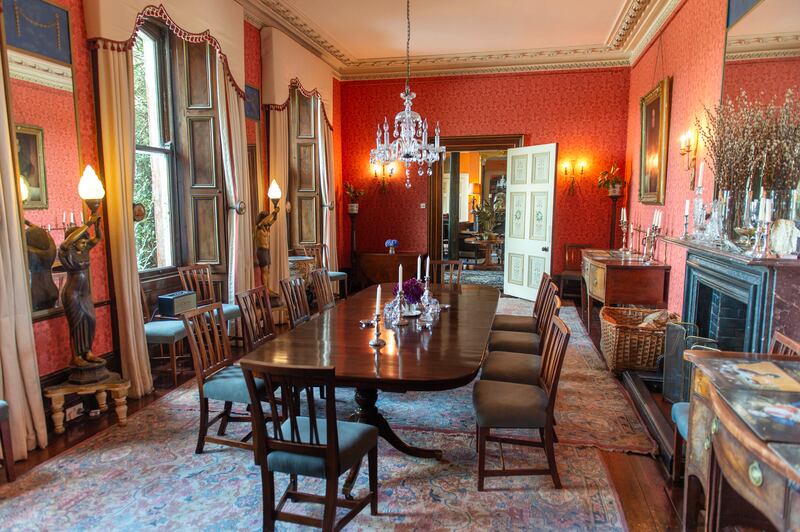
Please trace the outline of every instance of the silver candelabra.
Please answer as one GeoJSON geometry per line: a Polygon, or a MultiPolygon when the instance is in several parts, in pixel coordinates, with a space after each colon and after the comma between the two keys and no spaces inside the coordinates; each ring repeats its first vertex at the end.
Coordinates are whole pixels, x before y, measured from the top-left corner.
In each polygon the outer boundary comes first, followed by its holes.
{"type": "Polygon", "coordinates": [[[381,328],[380,324],[381,320],[381,314],[377,313],[375,316],[374,323],[375,329],[373,339],[369,343],[370,346],[375,347],[383,347],[386,343],[381,337],[381,328]]]}

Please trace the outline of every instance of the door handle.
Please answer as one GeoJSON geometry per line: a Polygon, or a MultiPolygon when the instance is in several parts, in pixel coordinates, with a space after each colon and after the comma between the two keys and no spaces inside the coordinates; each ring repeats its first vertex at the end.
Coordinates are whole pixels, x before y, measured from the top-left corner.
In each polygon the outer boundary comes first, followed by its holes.
{"type": "Polygon", "coordinates": [[[547,246],[543,247],[540,249],[544,252],[547,252],[551,249],[547,246]]]}

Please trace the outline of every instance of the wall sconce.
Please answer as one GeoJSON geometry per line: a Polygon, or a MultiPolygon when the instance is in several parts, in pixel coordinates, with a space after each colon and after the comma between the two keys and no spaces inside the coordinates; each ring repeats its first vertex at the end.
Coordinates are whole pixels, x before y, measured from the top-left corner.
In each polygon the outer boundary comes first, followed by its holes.
{"type": "Polygon", "coordinates": [[[697,143],[694,133],[691,129],[680,136],[680,155],[686,157],[686,168],[690,173],[690,189],[695,189],[695,179],[696,159],[697,143]]]}
{"type": "Polygon", "coordinates": [[[583,177],[586,166],[586,162],[582,160],[578,161],[573,160],[571,164],[565,161],[563,164],[563,170],[564,176],[570,180],[568,195],[575,195],[576,177],[583,177]]]}
{"type": "Polygon", "coordinates": [[[396,169],[396,164],[393,162],[388,164],[381,164],[373,163],[372,166],[373,176],[377,181],[381,191],[386,191],[388,186],[388,179],[392,177],[396,169]]]}

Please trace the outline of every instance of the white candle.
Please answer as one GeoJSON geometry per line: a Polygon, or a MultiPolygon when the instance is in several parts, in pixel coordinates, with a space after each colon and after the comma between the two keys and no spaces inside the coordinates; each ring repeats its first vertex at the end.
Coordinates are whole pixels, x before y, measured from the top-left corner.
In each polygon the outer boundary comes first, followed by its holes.
{"type": "Polygon", "coordinates": [[[699,172],[699,174],[696,185],[696,189],[702,187],[702,183],[704,170],[704,161],[701,161],[699,172]]]}
{"type": "Polygon", "coordinates": [[[399,278],[398,290],[400,291],[402,290],[403,278],[403,267],[400,263],[398,272],[399,278]]]}
{"type": "Polygon", "coordinates": [[[764,221],[765,212],[765,208],[766,198],[762,197],[760,203],[759,201],[758,220],[760,221],[764,221]]]}
{"type": "Polygon", "coordinates": [[[770,223],[772,220],[772,199],[766,199],[765,213],[764,220],[766,223],[770,223]]]}
{"type": "Polygon", "coordinates": [[[654,210],[652,222],[651,224],[652,226],[656,226],[657,224],[657,215],[658,211],[656,210],[654,210]]]}
{"type": "Polygon", "coordinates": [[[687,199],[685,201],[685,208],[684,215],[687,216],[689,215],[690,209],[690,201],[691,200],[687,199]]]}
{"type": "Polygon", "coordinates": [[[64,211],[62,211],[62,223],[65,227],[66,225],[66,212],[64,211]]]}
{"type": "Polygon", "coordinates": [[[75,218],[74,213],[72,210],[70,213],[70,225],[74,225],[75,223],[75,218]]]}
{"type": "Polygon", "coordinates": [[[626,222],[627,221],[626,214],[626,208],[624,207],[622,207],[621,212],[621,220],[622,222],[626,222]]]}
{"type": "Polygon", "coordinates": [[[375,314],[376,316],[380,315],[381,297],[381,286],[379,283],[377,286],[376,298],[375,309],[375,314]]]}
{"type": "Polygon", "coordinates": [[[663,215],[663,211],[659,210],[658,213],[658,227],[661,228],[662,226],[663,215]]]}
{"type": "Polygon", "coordinates": [[[417,273],[416,277],[417,279],[421,279],[421,255],[418,255],[417,266],[417,273]]]}
{"type": "Polygon", "coordinates": [[[428,278],[430,277],[430,257],[429,255],[426,259],[426,270],[425,277],[428,278]]]}

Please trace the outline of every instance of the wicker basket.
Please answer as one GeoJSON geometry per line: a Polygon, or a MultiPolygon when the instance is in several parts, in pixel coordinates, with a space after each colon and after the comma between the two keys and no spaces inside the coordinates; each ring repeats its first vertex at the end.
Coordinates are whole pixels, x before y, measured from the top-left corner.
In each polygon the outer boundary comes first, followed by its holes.
{"type": "MultiPolygon", "coordinates": [[[[662,328],[652,329],[638,327],[648,315],[660,310],[651,309],[616,307],[605,306],[600,310],[601,330],[601,350],[609,369],[617,374],[625,370],[655,370],[657,358],[663,353],[666,323],[662,328]]],[[[677,320],[677,315],[670,313],[670,320],[677,320]]]]}

